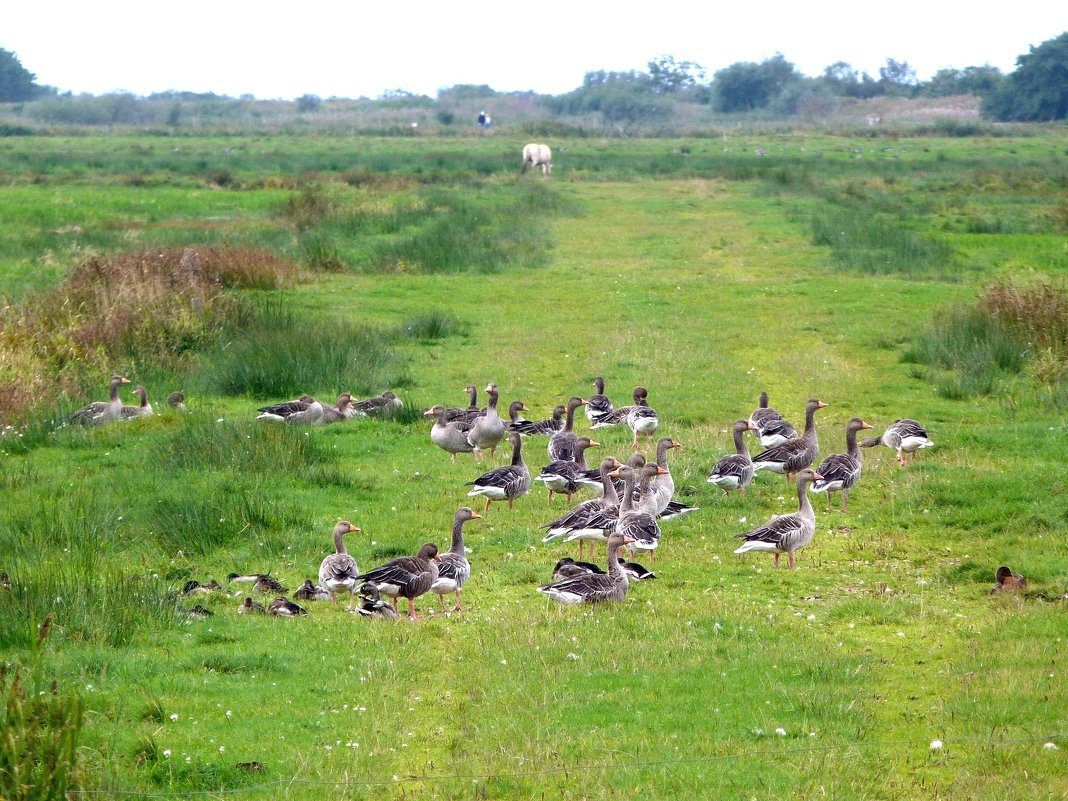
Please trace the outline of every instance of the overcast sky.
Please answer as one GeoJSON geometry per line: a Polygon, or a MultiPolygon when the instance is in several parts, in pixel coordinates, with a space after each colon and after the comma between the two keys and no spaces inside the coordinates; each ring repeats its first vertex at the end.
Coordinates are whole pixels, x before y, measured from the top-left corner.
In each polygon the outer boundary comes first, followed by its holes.
{"type": "Polygon", "coordinates": [[[459,84],[487,84],[497,91],[529,90],[556,95],[578,87],[587,70],[645,70],[650,59],[666,54],[701,64],[710,74],[740,60],[758,62],[780,53],[806,76],[818,76],[828,64],[843,60],[875,77],[888,58],[908,62],[925,81],[941,68],[989,64],[1010,73],[1018,55],[1068,30],[1068,14],[1057,0],[1019,0],[993,8],[971,2],[892,0],[888,2],[775,0],[756,2],[598,1],[418,0],[288,0],[187,0],[165,3],[148,0],[10,0],[0,15],[0,47],[15,52],[40,83],[68,91],[98,94],[121,90],[143,95],[171,89],[263,98],[292,98],[308,93],[326,97],[376,97],[393,88],[434,96],[439,89],[459,84]]]}

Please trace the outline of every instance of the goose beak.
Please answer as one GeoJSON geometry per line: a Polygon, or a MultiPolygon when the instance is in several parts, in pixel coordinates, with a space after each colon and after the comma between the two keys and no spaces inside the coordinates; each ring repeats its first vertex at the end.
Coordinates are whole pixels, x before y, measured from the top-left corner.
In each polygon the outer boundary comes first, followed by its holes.
{"type": "Polygon", "coordinates": [[[818,400],[818,404],[817,408],[824,408],[828,406],[829,404],[823,402],[818,400]]]}
{"type": "Polygon", "coordinates": [[[442,561],[440,556],[439,554],[435,554],[435,556],[433,557],[435,561],[441,562],[442,561]]]}
{"type": "Polygon", "coordinates": [[[620,476],[620,472],[618,468],[608,474],[611,477],[616,478],[620,476]]]}
{"type": "Polygon", "coordinates": [[[361,530],[359,527],[350,524],[349,531],[352,532],[361,532],[361,530]]]}
{"type": "Polygon", "coordinates": [[[423,411],[423,416],[434,416],[434,412],[433,409],[429,409],[424,412],[423,411]]]}
{"type": "Polygon", "coordinates": [[[748,432],[749,431],[753,431],[755,432],[760,430],[756,427],[756,426],[751,423],[749,423],[747,427],[748,432]]]}
{"type": "Polygon", "coordinates": [[[590,446],[593,447],[599,447],[600,443],[591,439],[590,442],[590,446]]]}
{"type": "Polygon", "coordinates": [[[674,448],[683,448],[682,444],[675,440],[672,440],[672,443],[671,447],[674,448]]]}
{"type": "Polygon", "coordinates": [[[584,399],[580,399],[580,405],[586,405],[588,402],[588,400],[584,399]]]}
{"type": "Polygon", "coordinates": [[[864,429],[873,429],[874,427],[868,423],[864,422],[861,428],[864,429]]]}
{"type": "Polygon", "coordinates": [[[624,545],[632,543],[637,539],[629,535],[625,535],[623,539],[623,543],[624,545]]]}
{"type": "Polygon", "coordinates": [[[127,384],[131,383],[130,380],[124,377],[121,379],[121,383],[123,384],[127,384]]]}
{"type": "Polygon", "coordinates": [[[821,474],[815,471],[813,471],[813,475],[815,479],[819,480],[823,480],[824,476],[821,474]]]}
{"type": "Polygon", "coordinates": [[[657,466],[657,475],[664,475],[669,473],[669,471],[659,466],[657,466]]]}
{"type": "Polygon", "coordinates": [[[476,512],[472,511],[471,518],[472,519],[482,519],[482,515],[476,512]]]}

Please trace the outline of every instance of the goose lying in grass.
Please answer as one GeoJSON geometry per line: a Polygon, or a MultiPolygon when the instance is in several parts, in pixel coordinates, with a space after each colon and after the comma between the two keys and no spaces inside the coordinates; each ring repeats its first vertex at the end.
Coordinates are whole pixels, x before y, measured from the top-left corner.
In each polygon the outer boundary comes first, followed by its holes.
{"type": "Polygon", "coordinates": [[[140,402],[137,406],[125,405],[121,406],[121,414],[124,419],[128,419],[145,416],[151,416],[153,413],[152,405],[148,402],[147,392],[144,386],[139,384],[133,390],[134,394],[138,396],[140,402]]]}
{"type": "Polygon", "coordinates": [[[631,542],[631,538],[615,532],[608,540],[607,573],[586,573],[569,577],[538,588],[538,592],[545,594],[562,604],[595,603],[609,601],[624,601],[629,587],[629,581],[619,563],[620,549],[631,542]]]}
{"type": "Polygon", "coordinates": [[[829,405],[817,399],[810,399],[806,405],[806,424],[802,436],[767,449],[751,459],[756,471],[766,470],[785,475],[788,485],[793,475],[799,471],[811,466],[819,455],[819,447],[814,416],[816,411],[829,405]]]}
{"type": "Polygon", "coordinates": [[[828,512],[832,507],[832,496],[835,491],[842,491],[842,512],[847,511],[847,503],[850,490],[860,478],[863,464],[862,456],[856,440],[858,431],[873,428],[860,417],[853,417],[848,422],[846,428],[846,453],[830,455],[820,463],[816,472],[823,476],[812,484],[812,492],[827,492],[828,512]]]}
{"type": "Polygon", "coordinates": [[[264,594],[278,594],[287,592],[280,582],[267,574],[248,574],[244,575],[236,573],[230,573],[227,578],[229,583],[252,583],[254,591],[264,594]]]}
{"type": "Polygon", "coordinates": [[[297,600],[310,601],[320,601],[335,600],[335,596],[324,587],[319,584],[314,583],[311,579],[306,579],[302,585],[293,594],[297,600]]]}
{"type": "Polygon", "coordinates": [[[169,407],[177,411],[186,412],[188,409],[185,403],[185,397],[183,392],[179,391],[174,391],[167,396],[167,403],[169,407]]]}
{"type": "Polygon", "coordinates": [[[393,392],[388,390],[379,395],[360,401],[354,401],[353,406],[355,413],[373,417],[389,417],[404,407],[403,401],[393,392]]]}
{"type": "Polygon", "coordinates": [[[381,593],[374,584],[367,582],[359,587],[360,599],[355,610],[362,616],[367,617],[395,620],[399,618],[399,614],[392,604],[381,599],[381,593]]]}
{"type": "Polygon", "coordinates": [[[304,394],[297,399],[265,406],[258,409],[260,413],[257,419],[279,421],[283,420],[294,413],[305,411],[316,400],[312,395],[304,394]]]}
{"type": "Polygon", "coordinates": [[[507,436],[514,448],[510,465],[491,469],[466,485],[474,487],[467,496],[481,496],[486,498],[486,505],[484,511],[488,511],[491,502],[506,500],[511,509],[515,499],[524,495],[529,491],[531,480],[530,473],[522,458],[522,436],[513,432],[507,436]]]}
{"type": "Polygon", "coordinates": [[[216,581],[212,580],[205,584],[201,584],[198,580],[189,580],[184,585],[181,593],[183,596],[198,595],[207,595],[222,589],[220,584],[216,581]]]}
{"type": "Polygon", "coordinates": [[[445,595],[455,593],[455,604],[452,611],[456,612],[461,611],[461,591],[471,574],[471,565],[466,556],[463,535],[463,525],[473,519],[481,519],[481,515],[467,507],[460,507],[454,516],[451,548],[440,556],[440,563],[438,567],[438,576],[431,588],[440,598],[443,610],[446,608],[445,595]]]}
{"type": "Polygon", "coordinates": [[[867,439],[860,443],[861,447],[871,447],[881,443],[896,451],[898,463],[903,467],[907,466],[917,450],[934,446],[933,442],[929,439],[927,431],[916,421],[911,419],[898,419],[880,437],[867,439]]]}
{"type": "Polygon", "coordinates": [[[73,423],[88,426],[99,426],[121,419],[122,415],[122,402],[119,396],[119,388],[124,384],[130,383],[129,379],[115,374],[109,381],[109,400],[105,402],[99,401],[91,403],[73,413],[69,419],[73,423]]]}
{"type": "MultiPolygon", "coordinates": [[[[740,496],[744,495],[745,488],[752,480],[755,474],[753,463],[743,436],[746,431],[757,431],[757,426],[750,420],[738,419],[733,426],[733,435],[736,453],[722,457],[713,468],[707,481],[720,487],[729,495],[730,490],[737,490],[740,496]]],[[[762,394],[762,399],[766,399],[766,394],[762,394]]]]}
{"type": "Polygon", "coordinates": [[[358,581],[359,569],[355,560],[347,551],[343,537],[348,533],[361,531],[345,519],[337,523],[333,531],[334,553],[327,556],[322,560],[318,573],[319,583],[330,593],[332,601],[336,603],[338,593],[347,591],[349,595],[348,611],[352,611],[358,581]]]}
{"type": "Polygon", "coordinates": [[[789,568],[796,569],[795,553],[809,544],[814,536],[815,526],[814,512],[807,492],[808,484],[823,477],[812,469],[805,469],[798,474],[797,487],[799,509],[797,513],[774,517],[766,523],[746,533],[737,536],[746,541],[733,553],[740,554],[752,551],[773,552],[775,568],[780,566],[780,555],[785,552],[788,556],[789,568]]]}
{"type": "Polygon", "coordinates": [[[246,597],[243,602],[239,606],[237,610],[237,614],[266,614],[266,609],[262,603],[255,601],[250,597],[246,597]]]}
{"type": "Polygon", "coordinates": [[[551,582],[557,582],[566,578],[587,574],[603,574],[606,572],[592,562],[581,561],[577,561],[569,557],[564,557],[557,562],[553,569],[551,578],[551,582]]]}
{"type": "Polygon", "coordinates": [[[995,594],[999,592],[1018,592],[1027,588],[1027,579],[1020,574],[1013,571],[1008,566],[1002,566],[998,568],[995,576],[997,583],[990,593],[995,594]]]}
{"type": "Polygon", "coordinates": [[[657,578],[655,573],[636,562],[626,561],[621,555],[618,561],[624,573],[630,582],[654,579],[657,578]]]}
{"type": "Polygon", "coordinates": [[[307,615],[307,610],[295,603],[283,597],[278,597],[270,603],[267,609],[268,616],[289,617],[293,617],[307,615]]]}
{"type": "Polygon", "coordinates": [[[408,598],[409,618],[415,621],[418,617],[413,600],[429,591],[438,577],[440,559],[437,546],[432,543],[425,543],[416,556],[399,557],[381,566],[358,576],[358,580],[371,584],[382,594],[392,599],[393,610],[397,611],[398,598],[408,598]]]}

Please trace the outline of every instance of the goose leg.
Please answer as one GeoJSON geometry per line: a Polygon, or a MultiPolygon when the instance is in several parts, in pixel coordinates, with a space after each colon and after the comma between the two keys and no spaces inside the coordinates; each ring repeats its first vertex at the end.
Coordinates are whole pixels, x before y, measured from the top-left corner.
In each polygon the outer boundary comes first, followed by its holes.
{"type": "Polygon", "coordinates": [[[408,597],[409,613],[409,619],[414,621],[415,620],[419,620],[420,616],[416,612],[414,604],[414,599],[408,597]]]}
{"type": "Polygon", "coordinates": [[[454,612],[462,611],[461,602],[461,594],[458,588],[455,593],[456,597],[456,603],[453,609],[454,612]]]}
{"type": "Polygon", "coordinates": [[[493,500],[487,497],[486,505],[484,509],[484,514],[486,511],[487,513],[489,508],[492,501],[493,500]]]}
{"type": "Polygon", "coordinates": [[[774,565],[775,569],[780,567],[780,554],[775,552],[774,557],[774,565]]]}
{"type": "Polygon", "coordinates": [[[842,511],[845,512],[847,511],[847,505],[849,489],[843,490],[843,494],[842,511]]]}
{"type": "Polygon", "coordinates": [[[791,550],[788,554],[789,569],[794,570],[796,569],[796,564],[794,554],[791,550]]]}

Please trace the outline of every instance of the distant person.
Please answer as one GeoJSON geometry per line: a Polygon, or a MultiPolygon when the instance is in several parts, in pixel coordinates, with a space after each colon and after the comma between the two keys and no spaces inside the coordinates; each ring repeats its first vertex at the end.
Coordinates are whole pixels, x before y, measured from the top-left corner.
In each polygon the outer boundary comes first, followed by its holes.
{"type": "Polygon", "coordinates": [[[478,117],[478,123],[480,127],[484,130],[488,129],[491,124],[491,118],[485,111],[481,111],[478,117]]]}

